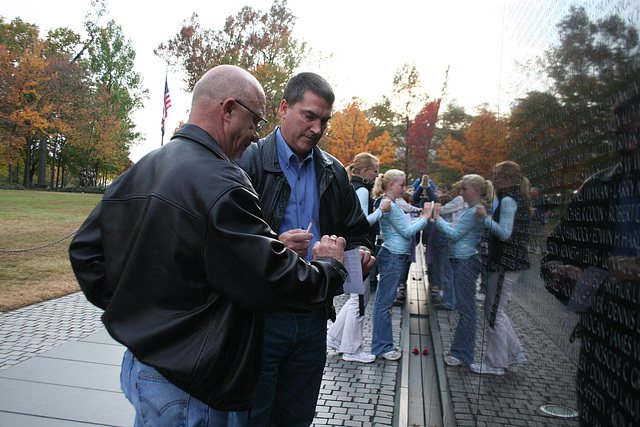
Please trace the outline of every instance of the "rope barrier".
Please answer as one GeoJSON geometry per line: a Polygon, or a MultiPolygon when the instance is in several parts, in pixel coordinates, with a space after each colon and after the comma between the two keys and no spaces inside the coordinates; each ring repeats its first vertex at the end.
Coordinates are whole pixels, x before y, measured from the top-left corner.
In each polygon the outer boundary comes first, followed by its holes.
{"type": "Polygon", "coordinates": [[[26,252],[44,248],[58,243],[68,238],[77,233],[78,230],[71,232],[70,234],[55,241],[41,246],[31,248],[23,249],[12,250],[0,249],[0,253],[13,253],[26,252]]]}

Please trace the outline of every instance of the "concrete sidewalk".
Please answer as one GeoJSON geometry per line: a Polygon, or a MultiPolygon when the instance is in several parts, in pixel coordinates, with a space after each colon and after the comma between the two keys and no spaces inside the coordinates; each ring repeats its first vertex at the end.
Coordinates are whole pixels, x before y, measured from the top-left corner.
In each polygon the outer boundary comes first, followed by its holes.
{"type": "MultiPolygon", "coordinates": [[[[577,420],[551,417],[539,410],[542,405],[554,404],[576,409],[575,382],[577,343],[570,344],[567,339],[575,321],[541,286],[530,286],[536,279],[534,270],[514,292],[507,311],[528,357],[527,363],[508,369],[504,376],[478,375],[463,367],[447,367],[441,359],[451,346],[458,316],[457,312],[432,310],[423,260],[419,258],[410,270],[409,293],[404,307],[393,307],[394,341],[400,345],[404,356],[397,363],[380,359],[370,364],[346,363],[337,352],[329,349],[314,426],[449,426],[578,425],[577,420]]],[[[124,348],[109,337],[99,318],[101,311],[89,304],[81,292],[0,315],[0,426],[53,426],[88,425],[127,426],[133,424],[134,410],[119,389],[120,362],[124,348]]],[[[482,360],[484,303],[478,302],[476,361],[482,360]]],[[[373,295],[368,306],[364,332],[365,350],[369,351],[371,342],[371,316],[374,300],[373,295]]],[[[335,298],[338,311],[346,300],[346,295],[335,298]]]]}
{"type": "MultiPolygon", "coordinates": [[[[120,390],[119,379],[120,365],[124,347],[112,340],[99,321],[101,311],[89,304],[81,293],[77,293],[0,315],[0,421],[1,426],[59,426],[80,425],[131,426],[134,419],[134,409],[120,390]]],[[[370,364],[360,364],[343,361],[337,352],[329,351],[314,425],[333,425],[356,426],[391,425],[398,414],[396,410],[396,381],[400,364],[380,359],[370,364]]],[[[394,307],[394,330],[399,343],[401,309],[394,307]]],[[[371,342],[371,321],[365,326],[365,342],[368,350],[371,342]]],[[[346,296],[336,298],[337,310],[345,302],[346,296]]],[[[373,303],[367,308],[370,321],[373,303]]]]}

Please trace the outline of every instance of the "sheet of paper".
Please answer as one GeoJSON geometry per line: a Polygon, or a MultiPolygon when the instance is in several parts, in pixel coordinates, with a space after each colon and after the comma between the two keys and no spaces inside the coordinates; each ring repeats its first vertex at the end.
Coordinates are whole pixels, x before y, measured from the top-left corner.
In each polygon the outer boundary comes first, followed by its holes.
{"type": "Polygon", "coordinates": [[[364,289],[362,267],[359,251],[358,249],[353,249],[345,252],[345,258],[344,265],[348,272],[348,276],[343,287],[345,293],[353,293],[364,294],[364,289]]]}

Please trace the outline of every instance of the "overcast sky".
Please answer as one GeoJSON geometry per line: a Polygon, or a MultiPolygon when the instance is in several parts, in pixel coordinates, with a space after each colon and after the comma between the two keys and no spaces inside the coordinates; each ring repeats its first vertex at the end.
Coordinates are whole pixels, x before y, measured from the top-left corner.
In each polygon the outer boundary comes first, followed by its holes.
{"type": "MultiPolygon", "coordinates": [[[[447,66],[451,66],[445,103],[453,99],[468,109],[485,102],[495,107],[510,95],[506,84],[513,62],[513,57],[505,58],[504,51],[509,49],[510,40],[505,40],[505,0],[406,0],[359,2],[340,0],[325,0],[317,3],[306,0],[289,0],[288,6],[297,18],[293,37],[306,41],[309,47],[332,57],[329,61],[311,65],[305,70],[318,72],[327,78],[336,92],[338,106],[356,95],[370,105],[391,94],[393,74],[405,63],[417,66],[424,89],[433,99],[439,97],[447,66]]],[[[135,70],[141,73],[145,87],[150,91],[144,109],[135,114],[134,121],[146,139],[131,149],[134,162],[146,153],[160,146],[160,124],[162,112],[162,99],[166,66],[152,51],[160,43],[173,37],[179,30],[183,21],[195,12],[199,15],[201,26],[220,30],[226,17],[235,14],[245,5],[264,11],[270,8],[272,0],[235,0],[224,2],[208,2],[188,0],[152,3],[127,0],[110,0],[108,5],[109,15],[101,21],[103,25],[111,18],[121,25],[125,36],[130,39],[137,54],[135,70]]],[[[38,26],[44,36],[49,29],[65,26],[82,33],[84,17],[90,8],[89,0],[67,0],[60,2],[30,0],[26,2],[13,1],[3,5],[0,13],[9,21],[16,17],[38,26]]],[[[172,132],[181,120],[186,120],[190,97],[180,76],[169,71],[168,82],[173,104],[167,120],[167,130],[172,132]]],[[[512,0],[508,4],[532,2],[512,0]]],[[[536,46],[530,46],[531,54],[536,46]]]]}

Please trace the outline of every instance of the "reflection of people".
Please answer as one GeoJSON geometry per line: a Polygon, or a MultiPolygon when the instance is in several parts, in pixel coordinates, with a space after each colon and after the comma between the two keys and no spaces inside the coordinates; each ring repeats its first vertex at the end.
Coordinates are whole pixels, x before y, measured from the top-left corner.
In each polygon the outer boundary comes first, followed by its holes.
{"type": "Polygon", "coordinates": [[[640,346],[640,230],[638,226],[640,219],[640,148],[639,144],[640,124],[640,90],[636,88],[621,99],[614,108],[615,127],[617,138],[615,142],[621,154],[619,161],[615,166],[597,173],[585,181],[565,210],[559,223],[546,240],[548,253],[543,259],[541,269],[548,290],[566,304],[568,309],[581,313],[574,335],[582,341],[577,376],[577,390],[581,425],[640,425],[640,354],[637,350],[640,346]]]}
{"type": "Polygon", "coordinates": [[[475,298],[476,282],[480,272],[480,257],[477,247],[483,232],[483,221],[475,215],[476,210],[483,204],[491,205],[493,187],[491,183],[478,175],[465,175],[462,180],[462,198],[469,205],[459,216],[457,222],[449,224],[440,216],[441,204],[435,204],[434,217],[436,221],[436,227],[448,236],[450,243],[449,254],[452,264],[454,285],[457,303],[457,309],[460,315],[450,353],[445,355],[444,362],[450,366],[455,366],[464,364],[469,365],[474,362],[474,353],[476,329],[476,309],[475,298]]]}
{"type": "Polygon", "coordinates": [[[171,143],[147,155],[110,185],[101,201],[85,222],[70,245],[71,263],[83,291],[91,302],[104,309],[103,322],[111,335],[127,347],[123,361],[121,378],[123,390],[136,409],[136,425],[226,425],[236,411],[247,411],[257,383],[262,359],[264,313],[285,310],[304,312],[323,307],[343,281],[346,271],[341,264],[344,239],[324,235],[321,243],[313,249],[315,260],[309,265],[282,245],[263,220],[258,198],[247,177],[230,159],[239,157],[252,140],[256,140],[265,109],[265,95],[258,81],[243,69],[227,65],[214,68],[205,74],[195,86],[189,120],[174,136],[171,143]]]}
{"type": "MultiPolygon", "coordinates": [[[[434,261],[433,259],[434,273],[432,276],[435,284],[441,289],[440,292],[442,296],[440,305],[435,307],[448,310],[455,310],[457,305],[455,295],[455,290],[453,286],[453,271],[449,255],[449,243],[448,239],[444,233],[436,228],[433,232],[434,252],[434,261]]],[[[453,199],[446,204],[442,203],[440,214],[448,223],[453,223],[457,222],[459,216],[468,206],[464,201],[461,195],[462,182],[458,181],[452,187],[452,191],[453,199]]]]}
{"type": "Polygon", "coordinates": [[[397,360],[401,358],[401,352],[394,346],[391,316],[391,311],[396,293],[397,286],[405,270],[406,261],[411,251],[412,236],[425,227],[431,214],[431,206],[429,205],[428,213],[425,208],[421,217],[412,222],[406,221],[404,211],[398,207],[395,201],[403,192],[406,182],[405,173],[396,169],[392,169],[376,178],[374,189],[374,198],[382,197],[392,202],[390,211],[383,214],[380,223],[381,233],[383,237],[382,247],[378,255],[377,260],[380,277],[378,284],[373,312],[373,324],[372,353],[388,360],[397,360]]]}
{"type": "MultiPolygon", "coordinates": [[[[337,159],[316,147],[326,128],[331,115],[334,98],[333,90],[326,80],[314,73],[301,73],[290,79],[285,88],[279,111],[281,119],[280,127],[264,139],[250,146],[238,163],[248,174],[259,196],[265,220],[279,234],[279,238],[289,247],[310,259],[305,250],[319,238],[320,233],[344,236],[351,248],[369,244],[366,235],[370,227],[344,168],[337,159]],[[310,234],[305,231],[312,220],[310,234]]],[[[304,315],[284,314],[267,315],[266,323],[264,363],[259,384],[252,403],[250,425],[308,426],[312,423],[326,359],[327,318],[335,315],[332,305],[304,315]]]]}
{"type": "Polygon", "coordinates": [[[534,211],[533,217],[531,219],[531,238],[532,250],[536,253],[542,253],[546,237],[546,224],[548,223],[550,215],[552,211],[552,205],[541,193],[537,187],[532,187],[530,190],[530,195],[531,201],[534,211]]]}
{"type": "Polygon", "coordinates": [[[513,287],[518,280],[523,270],[529,269],[528,245],[530,234],[531,202],[529,198],[529,181],[522,175],[519,165],[511,161],[506,161],[495,165],[494,184],[499,201],[492,218],[483,206],[476,209],[476,216],[482,218],[490,233],[489,242],[488,277],[486,293],[485,316],[487,327],[487,346],[482,362],[470,364],[470,368],[473,372],[485,374],[503,375],[506,368],[513,364],[521,363],[526,360],[522,347],[506,312],[506,308],[513,287]]]}
{"type": "MultiPolygon", "coordinates": [[[[363,345],[364,312],[370,296],[369,278],[364,280],[362,294],[350,293],[349,298],[343,306],[327,333],[327,346],[343,353],[343,360],[352,362],[369,363],[375,361],[376,357],[364,351],[363,345]]],[[[379,160],[369,153],[360,153],[354,157],[353,163],[346,168],[360,202],[360,207],[367,215],[367,220],[372,226],[378,222],[384,212],[388,212],[392,207],[388,200],[382,201],[380,208],[373,208],[373,200],[370,194],[371,184],[378,175],[379,160]]],[[[375,242],[375,234],[369,233],[369,242],[375,242]]]]}

